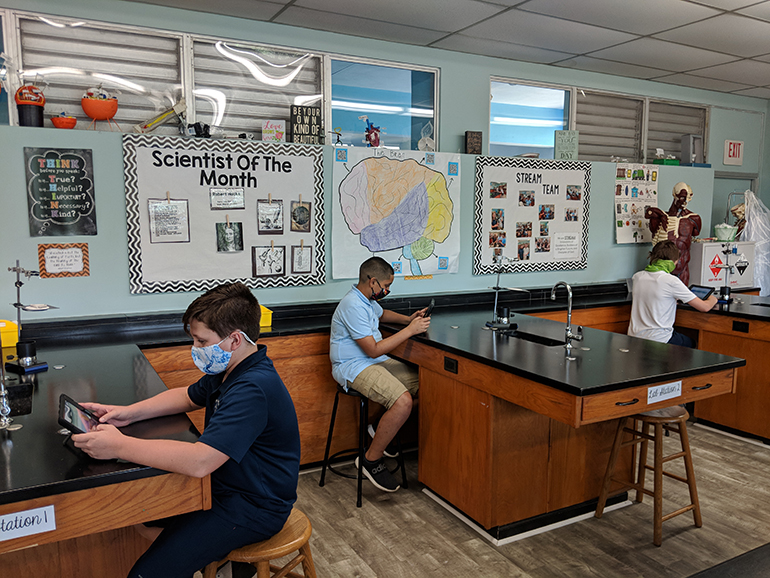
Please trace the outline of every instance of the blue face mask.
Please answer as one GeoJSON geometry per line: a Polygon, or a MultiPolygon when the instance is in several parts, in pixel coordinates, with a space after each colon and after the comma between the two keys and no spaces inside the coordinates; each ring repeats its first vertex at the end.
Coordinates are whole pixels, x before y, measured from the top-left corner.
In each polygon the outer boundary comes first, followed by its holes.
{"type": "MultiPolygon", "coordinates": [[[[219,345],[230,337],[226,337],[216,344],[203,347],[192,347],[191,352],[192,358],[196,366],[201,371],[209,375],[215,375],[224,372],[227,368],[232,357],[232,351],[224,351],[219,345]]],[[[245,337],[247,341],[253,345],[254,343],[244,332],[238,331],[245,337]]]]}

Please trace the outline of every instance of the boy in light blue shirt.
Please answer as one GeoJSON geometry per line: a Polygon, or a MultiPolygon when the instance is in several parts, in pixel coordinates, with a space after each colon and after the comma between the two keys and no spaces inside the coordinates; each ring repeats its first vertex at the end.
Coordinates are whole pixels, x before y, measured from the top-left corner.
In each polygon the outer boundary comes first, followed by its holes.
{"type": "Polygon", "coordinates": [[[431,320],[425,316],[426,308],[407,316],[384,309],[377,302],[389,294],[394,278],[394,271],[390,264],[380,257],[371,257],[360,266],[359,280],[340,302],[332,318],[330,342],[330,354],[333,375],[336,381],[345,387],[354,389],[371,400],[384,406],[386,410],[380,419],[376,432],[363,460],[363,472],[374,485],[384,491],[396,491],[400,487],[384,463],[383,455],[388,445],[408,418],[412,409],[412,397],[418,390],[418,374],[415,368],[385,355],[411,337],[427,331],[431,320]],[[404,329],[384,339],[379,329],[379,322],[405,324],[404,329]]]}

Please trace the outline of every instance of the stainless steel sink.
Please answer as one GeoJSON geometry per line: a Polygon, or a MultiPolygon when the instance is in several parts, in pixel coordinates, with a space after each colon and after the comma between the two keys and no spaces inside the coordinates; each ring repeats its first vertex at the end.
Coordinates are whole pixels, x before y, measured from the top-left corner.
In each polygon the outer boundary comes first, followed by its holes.
{"type": "Polygon", "coordinates": [[[564,346],[565,341],[551,338],[536,334],[520,331],[516,331],[509,334],[512,337],[550,347],[555,346],[564,346]]]}

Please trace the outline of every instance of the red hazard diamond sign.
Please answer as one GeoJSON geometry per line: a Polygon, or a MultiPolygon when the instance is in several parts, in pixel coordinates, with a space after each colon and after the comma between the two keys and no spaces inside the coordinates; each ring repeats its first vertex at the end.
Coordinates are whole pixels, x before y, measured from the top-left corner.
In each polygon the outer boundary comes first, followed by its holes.
{"type": "Polygon", "coordinates": [[[714,277],[718,277],[721,271],[722,270],[718,267],[723,264],[718,254],[714,258],[709,265],[709,267],[714,277]]]}

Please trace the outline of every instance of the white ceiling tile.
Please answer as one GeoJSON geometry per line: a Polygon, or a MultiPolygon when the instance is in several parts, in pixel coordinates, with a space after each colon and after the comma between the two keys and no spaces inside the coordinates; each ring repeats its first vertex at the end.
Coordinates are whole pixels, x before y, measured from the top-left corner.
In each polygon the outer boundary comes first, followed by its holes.
{"type": "Polygon", "coordinates": [[[770,85],[770,63],[759,62],[754,60],[742,60],[735,62],[691,71],[692,75],[729,81],[742,83],[751,86],[759,86],[770,85]]]}
{"type": "Polygon", "coordinates": [[[737,11],[739,13],[754,17],[759,18],[770,21],[770,2],[762,2],[762,3],[753,5],[742,9],[737,11]]]}
{"type": "Polygon", "coordinates": [[[675,42],[740,56],[747,57],[770,53],[770,23],[734,14],[724,14],[713,18],[654,35],[657,38],[669,40],[675,42]]]}
{"type": "Polygon", "coordinates": [[[621,32],[562,20],[555,18],[513,9],[494,18],[473,26],[463,31],[464,35],[493,40],[498,40],[542,48],[574,53],[587,52],[634,39],[636,36],[621,32]]]}
{"type": "Polygon", "coordinates": [[[629,77],[643,79],[650,79],[670,74],[670,71],[647,67],[582,56],[578,56],[574,58],[556,63],[556,66],[575,69],[629,77]]]}
{"type": "Polygon", "coordinates": [[[738,95],[755,97],[767,99],[770,99],[770,88],[764,87],[756,87],[747,89],[734,91],[733,93],[738,95]]]}
{"type": "Polygon", "coordinates": [[[462,29],[500,12],[507,8],[475,0],[390,0],[386,2],[353,0],[297,0],[293,6],[379,21],[450,32],[462,29]]]}
{"type": "Polygon", "coordinates": [[[726,10],[734,10],[753,4],[757,3],[758,0],[694,0],[698,3],[726,10]]]}
{"type": "Polygon", "coordinates": [[[495,57],[547,64],[573,56],[573,54],[566,53],[487,39],[470,37],[459,34],[455,34],[430,45],[431,47],[495,57]]]}
{"type": "Polygon", "coordinates": [[[630,10],[626,7],[619,7],[618,0],[582,0],[569,2],[562,0],[531,0],[517,8],[524,10],[553,16],[583,23],[597,25],[628,32],[647,35],[662,31],[720,14],[719,10],[691,3],[669,0],[647,0],[636,10],[630,10]]]}
{"type": "Polygon", "coordinates": [[[729,92],[747,87],[747,85],[695,76],[687,74],[676,74],[669,76],[655,79],[655,81],[663,83],[702,89],[724,92],[729,92]]]}
{"type": "Polygon", "coordinates": [[[737,59],[729,56],[697,48],[682,46],[651,38],[642,38],[622,45],[593,52],[590,56],[645,66],[655,66],[679,72],[687,71],[694,68],[721,64],[737,59]]]}
{"type": "Polygon", "coordinates": [[[272,21],[277,23],[344,34],[418,45],[426,45],[446,35],[445,32],[430,30],[409,26],[379,22],[360,18],[301,8],[292,6],[272,21]]]}
{"type": "Polygon", "coordinates": [[[239,0],[221,0],[215,3],[205,0],[128,0],[135,2],[183,9],[243,18],[268,21],[284,7],[287,1],[239,0]]]}

